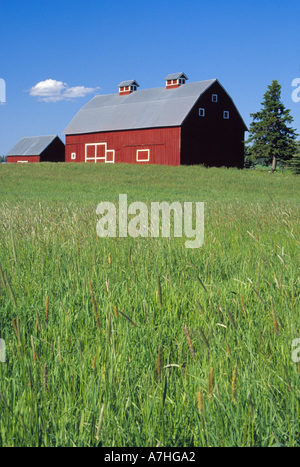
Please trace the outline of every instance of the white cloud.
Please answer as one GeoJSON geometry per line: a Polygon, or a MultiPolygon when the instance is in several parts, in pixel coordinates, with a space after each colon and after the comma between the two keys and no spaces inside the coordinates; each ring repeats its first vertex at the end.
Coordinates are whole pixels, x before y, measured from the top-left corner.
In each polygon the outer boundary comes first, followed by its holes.
{"type": "Polygon", "coordinates": [[[47,79],[38,83],[29,90],[30,96],[37,97],[40,101],[49,102],[56,102],[64,100],[69,100],[85,96],[94,92],[100,88],[92,88],[81,86],[70,87],[64,82],[51,79],[47,79]]]}
{"type": "Polygon", "coordinates": [[[90,88],[82,86],[75,86],[77,87],[73,87],[67,88],[64,92],[65,99],[66,98],[72,98],[83,97],[88,94],[91,93],[93,93],[97,88],[90,88]]]}

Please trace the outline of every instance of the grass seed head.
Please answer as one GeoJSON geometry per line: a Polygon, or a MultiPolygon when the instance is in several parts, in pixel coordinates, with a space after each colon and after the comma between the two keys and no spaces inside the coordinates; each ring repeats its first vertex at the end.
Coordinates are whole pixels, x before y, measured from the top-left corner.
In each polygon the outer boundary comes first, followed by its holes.
{"type": "Polygon", "coordinates": [[[200,415],[203,411],[203,395],[201,387],[198,392],[198,409],[200,415]]]}
{"type": "Polygon", "coordinates": [[[31,339],[32,351],[32,355],[34,364],[38,363],[37,362],[37,357],[34,343],[34,339],[32,335],[31,334],[31,339]]]}
{"type": "Polygon", "coordinates": [[[43,381],[43,386],[45,392],[47,388],[48,371],[47,364],[47,363],[44,364],[43,381]]]}
{"type": "Polygon", "coordinates": [[[98,305],[96,300],[94,296],[94,293],[91,281],[89,283],[90,292],[91,296],[91,300],[93,308],[96,321],[98,329],[100,329],[100,320],[98,312],[98,305]]]}
{"type": "Polygon", "coordinates": [[[233,372],[231,387],[232,387],[232,398],[235,403],[237,400],[236,387],[237,369],[237,365],[235,365],[233,372]]]}
{"type": "Polygon", "coordinates": [[[279,330],[277,318],[274,308],[274,305],[273,298],[271,295],[270,299],[272,311],[273,321],[274,330],[277,337],[279,333],[279,330]]]}
{"type": "Polygon", "coordinates": [[[189,333],[188,330],[187,326],[184,327],[185,333],[185,334],[189,349],[194,361],[195,361],[195,354],[194,349],[192,343],[192,341],[189,333]]]}
{"type": "Polygon", "coordinates": [[[96,365],[96,361],[97,357],[95,354],[93,361],[92,368],[94,372],[96,365]]]}

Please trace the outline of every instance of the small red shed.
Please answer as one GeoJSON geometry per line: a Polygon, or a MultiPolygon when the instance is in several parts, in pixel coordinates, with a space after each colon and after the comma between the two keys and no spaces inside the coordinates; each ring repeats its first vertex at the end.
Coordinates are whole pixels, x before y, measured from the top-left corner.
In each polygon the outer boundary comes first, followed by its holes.
{"type": "Polygon", "coordinates": [[[134,80],[124,81],[119,84],[119,93],[96,96],[77,113],[64,132],[66,139],[66,162],[89,162],[151,164],[180,165],[203,164],[207,166],[235,166],[240,168],[244,167],[244,133],[247,128],[233,101],[217,79],[203,81],[186,84],[187,77],[183,72],[168,75],[165,79],[166,85],[160,88],[138,90],[139,84],[134,80]]]}
{"type": "Polygon", "coordinates": [[[6,163],[23,163],[46,162],[65,162],[65,145],[57,135],[51,135],[49,136],[23,137],[6,155],[6,163]]]}

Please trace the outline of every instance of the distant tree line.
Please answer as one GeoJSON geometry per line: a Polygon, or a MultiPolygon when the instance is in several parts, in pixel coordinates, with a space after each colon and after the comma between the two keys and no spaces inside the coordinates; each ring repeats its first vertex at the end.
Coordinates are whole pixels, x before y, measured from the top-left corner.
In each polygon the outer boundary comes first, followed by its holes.
{"type": "Polygon", "coordinates": [[[253,119],[249,129],[249,137],[246,142],[245,151],[245,168],[251,168],[258,164],[272,167],[271,172],[276,172],[277,166],[284,167],[290,166],[295,173],[300,173],[300,142],[296,142],[298,135],[291,125],[293,118],[290,114],[290,110],[285,108],[281,100],[281,86],[276,79],[271,84],[264,95],[261,111],[250,114],[253,119]]]}

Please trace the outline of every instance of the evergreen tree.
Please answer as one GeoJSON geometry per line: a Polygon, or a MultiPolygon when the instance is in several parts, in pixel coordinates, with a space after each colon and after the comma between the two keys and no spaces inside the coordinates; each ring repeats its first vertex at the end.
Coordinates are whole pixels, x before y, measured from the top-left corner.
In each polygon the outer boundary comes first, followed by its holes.
{"type": "Polygon", "coordinates": [[[249,128],[249,140],[245,143],[250,143],[248,149],[253,159],[262,159],[266,165],[272,164],[272,172],[276,171],[277,163],[283,164],[291,159],[296,151],[296,145],[295,140],[298,136],[293,128],[287,126],[293,122],[293,118],[290,114],[290,110],[286,109],[281,101],[281,86],[277,80],[273,80],[272,85],[269,85],[264,97],[261,111],[249,115],[254,119],[249,128]]]}
{"type": "Polygon", "coordinates": [[[293,173],[298,174],[300,174],[300,141],[298,141],[297,144],[297,151],[293,158],[292,158],[290,163],[293,173]]]}
{"type": "Polygon", "coordinates": [[[257,163],[256,159],[252,156],[249,150],[249,147],[245,146],[244,157],[244,167],[247,169],[254,169],[257,163]]]}

